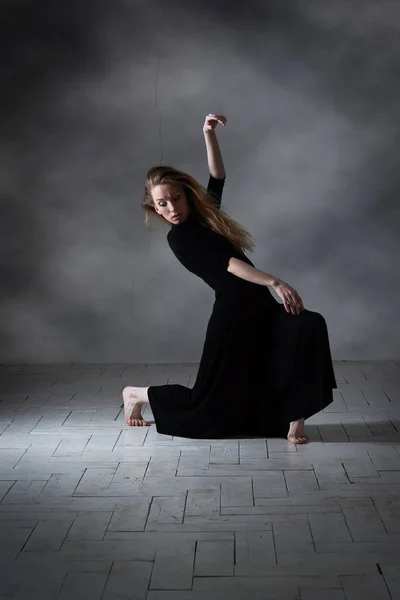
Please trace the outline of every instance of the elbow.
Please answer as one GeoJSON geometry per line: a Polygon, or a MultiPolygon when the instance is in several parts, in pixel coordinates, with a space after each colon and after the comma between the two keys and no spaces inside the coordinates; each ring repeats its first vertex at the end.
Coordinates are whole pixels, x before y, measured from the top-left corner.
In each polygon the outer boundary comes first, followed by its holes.
{"type": "Polygon", "coordinates": [[[226,174],[224,170],[223,171],[219,171],[209,170],[210,174],[214,179],[221,180],[225,180],[226,178],[226,174]]]}
{"type": "Polygon", "coordinates": [[[227,268],[227,270],[229,273],[233,273],[234,265],[235,267],[235,261],[236,263],[238,259],[231,257],[229,260],[227,268]]]}

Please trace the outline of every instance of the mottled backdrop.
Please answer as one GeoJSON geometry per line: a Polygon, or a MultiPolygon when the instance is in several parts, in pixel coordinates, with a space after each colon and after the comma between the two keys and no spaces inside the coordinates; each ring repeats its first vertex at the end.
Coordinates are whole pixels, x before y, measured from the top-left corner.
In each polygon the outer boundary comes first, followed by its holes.
{"type": "Polygon", "coordinates": [[[146,170],[154,164],[169,164],[190,172],[205,185],[208,175],[202,125],[207,112],[224,112],[229,126],[217,130],[227,172],[223,208],[252,232],[258,245],[250,257],[258,268],[281,277],[299,290],[307,308],[321,312],[328,322],[334,359],[399,359],[400,253],[399,217],[400,3],[386,0],[250,1],[239,4],[207,0],[175,1],[40,1],[3,0],[0,8],[1,112],[1,242],[0,363],[198,362],[214,297],[211,288],[186,271],[175,259],[166,242],[167,226],[157,223],[147,232],[141,205],[146,170]]]}

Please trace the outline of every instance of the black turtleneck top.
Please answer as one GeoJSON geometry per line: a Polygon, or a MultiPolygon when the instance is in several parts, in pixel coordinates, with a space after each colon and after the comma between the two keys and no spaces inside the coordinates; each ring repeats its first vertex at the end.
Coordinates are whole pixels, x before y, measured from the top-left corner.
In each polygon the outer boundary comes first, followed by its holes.
{"type": "MultiPolygon", "coordinates": [[[[172,226],[167,235],[167,240],[172,251],[178,260],[185,268],[199,277],[217,292],[228,286],[237,285],[241,287],[248,282],[237,277],[227,271],[230,258],[235,257],[249,264],[254,266],[244,253],[237,251],[228,238],[213,231],[192,206],[191,210],[185,221],[172,226]]],[[[216,179],[210,175],[207,189],[213,203],[219,208],[221,204],[221,200],[225,179],[216,179]]]]}

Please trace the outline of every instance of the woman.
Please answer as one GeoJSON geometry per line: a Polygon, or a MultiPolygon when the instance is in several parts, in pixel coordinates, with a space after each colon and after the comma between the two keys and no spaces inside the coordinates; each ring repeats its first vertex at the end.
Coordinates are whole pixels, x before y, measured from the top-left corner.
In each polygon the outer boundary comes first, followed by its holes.
{"type": "Polygon", "coordinates": [[[127,387],[123,390],[126,423],[130,425],[148,425],[141,415],[142,405],[150,403],[158,432],[175,436],[197,438],[215,438],[239,435],[251,435],[265,437],[285,437],[294,444],[307,443],[303,421],[332,403],[332,389],[337,387],[333,369],[325,320],[320,314],[306,310],[297,291],[280,279],[256,269],[244,252],[254,247],[249,233],[220,209],[222,191],[225,180],[225,171],[215,132],[218,123],[226,126],[226,118],[222,115],[208,114],[203,125],[210,177],[207,191],[192,177],[173,168],[164,166],[154,167],[148,172],[142,206],[146,213],[146,225],[152,215],[171,224],[167,237],[171,249],[177,258],[187,269],[201,278],[215,291],[215,300],[208,326],[197,377],[192,389],[179,385],[152,386],[147,388],[127,387]],[[284,301],[280,304],[272,295],[269,287],[284,301]]]}

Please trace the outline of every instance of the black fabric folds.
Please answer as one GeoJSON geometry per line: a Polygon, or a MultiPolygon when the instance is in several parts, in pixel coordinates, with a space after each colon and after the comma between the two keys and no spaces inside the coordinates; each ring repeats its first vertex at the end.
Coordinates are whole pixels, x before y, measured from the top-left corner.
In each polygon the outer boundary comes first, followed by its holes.
{"type": "MultiPolygon", "coordinates": [[[[207,283],[215,292],[215,300],[207,328],[197,376],[192,388],[176,384],[149,387],[148,394],[158,433],[193,438],[216,438],[238,436],[285,437],[287,433],[290,421],[309,417],[323,409],[332,402],[332,389],[337,388],[332,364],[327,327],[324,318],[319,313],[305,310],[299,315],[289,314],[266,287],[243,280],[228,272],[227,268],[230,257],[236,257],[254,266],[245,254],[237,251],[228,239],[214,232],[192,212],[184,222],[173,226],[168,234],[168,242],[174,254],[184,267],[207,283]]],[[[224,181],[210,177],[207,189],[213,202],[220,207],[224,181]]]]}

